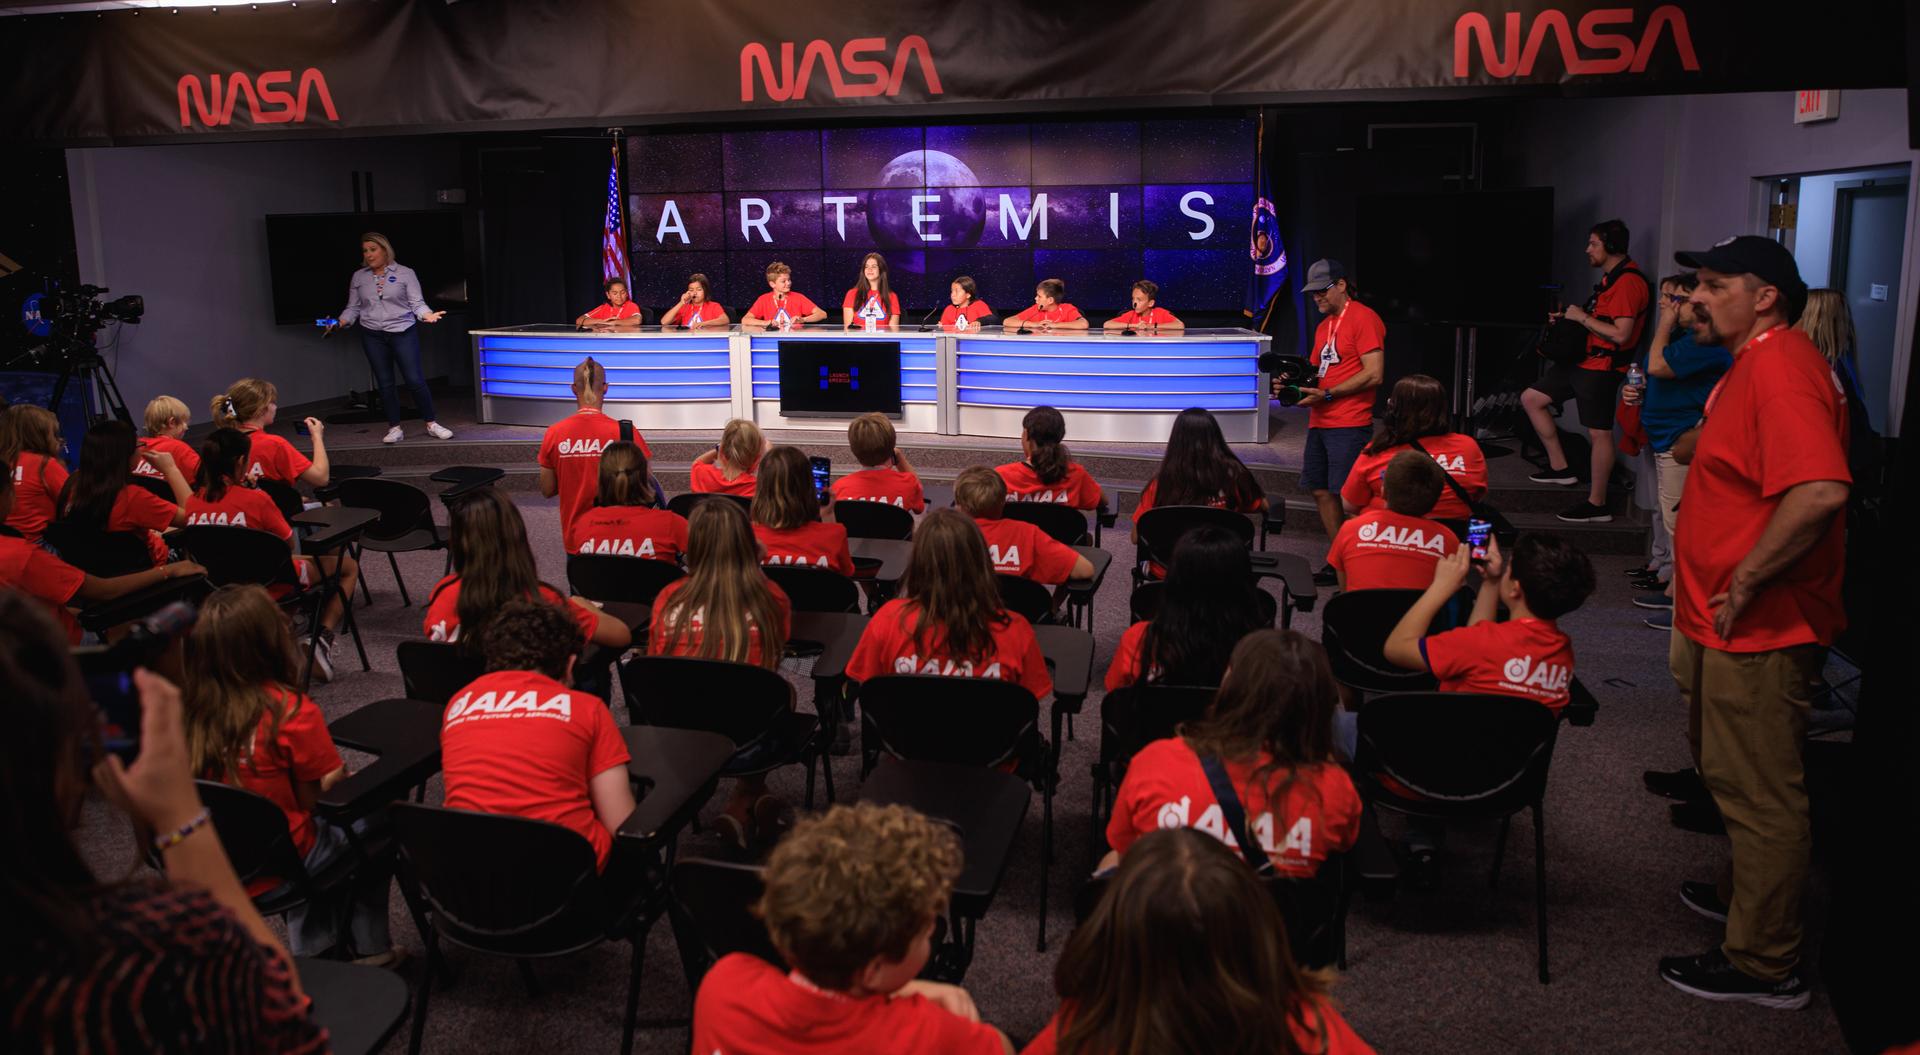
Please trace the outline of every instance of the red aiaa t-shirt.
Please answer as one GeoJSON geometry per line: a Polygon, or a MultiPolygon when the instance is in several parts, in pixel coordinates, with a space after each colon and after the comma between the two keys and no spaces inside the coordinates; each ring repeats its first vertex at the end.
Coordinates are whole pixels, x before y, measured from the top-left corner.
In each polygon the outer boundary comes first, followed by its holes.
{"type": "Polygon", "coordinates": [[[677,563],[686,548],[688,539],[686,519],[667,510],[643,506],[594,506],[582,512],[565,531],[565,545],[569,553],[639,557],[677,563]]]}
{"type": "Polygon", "coordinates": [[[705,976],[696,997],[692,1028],[693,1050],[704,1055],[834,1055],[857,1052],[863,1055],[996,1055],[1003,1050],[999,1032],[987,1024],[969,1022],[920,995],[895,998],[886,994],[858,997],[820,990],[752,955],[737,952],[723,957],[705,976]]]}
{"type": "MultiPolygon", "coordinates": [[[[668,585],[657,596],[651,610],[648,650],[651,654],[671,656],[696,656],[703,641],[703,610],[690,613],[687,633],[669,649],[665,616],[671,599],[686,582],[682,579],[668,585]]],[[[783,649],[791,631],[791,601],[777,585],[768,582],[779,620],[777,647],[783,649]]],[[[749,625],[750,639],[747,662],[757,665],[763,661],[765,641],[760,626],[749,625]]]]}
{"type": "MultiPolygon", "coordinates": [[[[433,587],[423,625],[423,631],[430,640],[438,642],[455,642],[459,640],[461,628],[458,612],[458,599],[462,578],[458,573],[445,576],[433,587]]],[[[554,588],[543,583],[539,588],[539,596],[541,600],[559,607],[577,622],[581,629],[583,640],[590,640],[598,624],[596,613],[573,603],[554,588]]]]}
{"type": "MultiPolygon", "coordinates": [[[[786,296],[785,309],[790,319],[797,323],[800,319],[820,309],[809,298],[797,292],[789,292],[786,296]]],[[[757,298],[748,313],[756,318],[771,321],[778,317],[780,307],[776,302],[775,294],[769,292],[757,298]]]]}
{"type": "Polygon", "coordinates": [[[641,313],[640,307],[633,300],[627,300],[616,309],[611,303],[605,302],[586,313],[588,318],[606,320],[606,319],[617,320],[636,316],[641,313]]]}
{"type": "Polygon", "coordinates": [[[995,572],[1030,579],[1047,585],[1056,585],[1068,581],[1079,555],[1070,547],[1050,537],[1036,525],[1022,521],[992,518],[976,518],[976,523],[984,537],[995,572]]]}
{"type": "Polygon", "coordinates": [[[47,526],[55,517],[55,501],[70,475],[63,463],[34,452],[23,451],[13,467],[14,487],[14,504],[4,524],[21,533],[28,541],[38,542],[47,526]]]}
{"type": "Polygon", "coordinates": [[[833,482],[830,489],[830,496],[835,501],[851,500],[876,501],[893,505],[915,514],[923,513],[925,506],[923,486],[916,474],[887,467],[874,467],[856,471],[833,482]]]}
{"type": "Polygon", "coordinates": [[[1145,635],[1150,624],[1147,620],[1131,624],[1123,633],[1110,664],[1104,683],[1106,691],[1110,692],[1139,683],[1143,674],[1145,635]]]}
{"type": "MultiPolygon", "coordinates": [[[[1330,762],[1301,767],[1276,801],[1269,801],[1266,788],[1252,779],[1257,769],[1271,760],[1264,754],[1255,762],[1227,762],[1227,775],[1245,810],[1249,832],[1267,853],[1279,874],[1298,877],[1312,876],[1329,854],[1351,848],[1357,835],[1362,805],[1350,777],[1340,765],[1330,762]]],[[[1238,843],[1229,830],[1195,751],[1183,740],[1176,737],[1153,742],[1134,757],[1118,792],[1107,831],[1108,844],[1122,855],[1139,837],[1162,828],[1191,827],[1204,832],[1237,850],[1238,843]]],[[[1287,774],[1275,773],[1266,783],[1279,791],[1287,774]]]]}
{"type": "MultiPolygon", "coordinates": [[[[537,457],[537,464],[555,474],[563,534],[580,514],[592,506],[597,493],[599,460],[606,445],[620,439],[619,421],[594,408],[582,408],[575,413],[549,426],[545,431],[537,457]]],[[[652,458],[650,449],[636,429],[633,440],[647,457],[652,458]]]]}
{"type": "MultiPolygon", "coordinates": [[[[197,475],[200,459],[194,448],[180,440],[170,437],[141,437],[137,443],[141,451],[157,451],[171,455],[186,481],[191,484],[197,475]]],[[[132,470],[139,475],[162,479],[163,475],[150,464],[143,460],[132,470]]]]}
{"type": "Polygon", "coordinates": [[[1061,479],[1045,483],[1026,461],[997,466],[996,471],[1001,477],[1007,489],[1007,500],[1011,502],[1025,501],[1064,504],[1079,510],[1094,510],[1100,505],[1103,489],[1079,463],[1070,463],[1061,479]]]}
{"type": "Polygon", "coordinates": [[[756,489],[756,474],[751,470],[743,472],[729,480],[716,464],[709,462],[692,464],[689,476],[691,491],[697,493],[716,493],[737,495],[752,498],[756,489]]]}
{"type": "Polygon", "coordinates": [[[85,635],[67,606],[85,582],[86,574],[35,544],[24,539],[0,534],[0,586],[14,588],[43,602],[51,614],[65,630],[70,644],[79,644],[85,635]]]}
{"type": "Polygon", "coordinates": [[[793,529],[774,529],[758,523],[753,525],[753,531],[764,552],[762,558],[762,564],[801,565],[825,568],[853,578],[855,571],[850,552],[846,527],[840,524],[814,521],[793,529]]]}
{"type": "Polygon", "coordinates": [[[146,532],[149,552],[156,566],[166,563],[168,555],[168,545],[159,535],[172,527],[174,518],[180,508],[138,485],[128,483],[117,495],[109,514],[107,530],[117,532],[146,532]]]}
{"type": "Polygon", "coordinates": [[[1343,523],[1325,559],[1333,568],[1345,574],[1346,590],[1385,589],[1425,589],[1431,584],[1436,563],[1459,547],[1459,541],[1449,529],[1429,519],[1405,516],[1384,508],[1366,510],[1343,523]]]}
{"type": "Polygon", "coordinates": [[[259,429],[247,430],[250,441],[250,453],[247,472],[293,485],[312,464],[311,460],[283,437],[259,429]]]}
{"type": "Polygon", "coordinates": [[[990,307],[984,301],[974,300],[969,302],[964,309],[958,308],[949,303],[942,312],[940,324],[943,328],[958,329],[958,321],[963,317],[968,320],[967,329],[974,329],[979,320],[992,314],[990,307]]]}
{"type": "MultiPolygon", "coordinates": [[[[317,842],[317,830],[311,813],[302,805],[295,791],[294,782],[315,782],[344,765],[319,706],[310,698],[288,687],[273,685],[265,687],[282,713],[276,732],[272,712],[263,709],[248,751],[243,752],[237,767],[238,786],[273,801],[285,813],[297,852],[304,857],[317,842]]],[[[272,889],[284,876],[264,880],[265,889],[272,889]]],[[[209,779],[219,779],[219,772],[204,774],[209,779]]]]}
{"type": "MultiPolygon", "coordinates": [[[[848,290],[843,299],[843,308],[856,309],[856,319],[858,319],[858,310],[863,309],[869,298],[878,301],[878,293],[856,287],[848,290]]],[[[897,294],[889,290],[885,314],[890,317],[901,315],[900,302],[897,294]]]]}
{"type": "Polygon", "coordinates": [[[1057,303],[1052,308],[1044,309],[1032,304],[1014,317],[1023,322],[1047,322],[1056,324],[1074,321],[1083,317],[1075,306],[1069,303],[1057,303]]]}
{"type": "Polygon", "coordinates": [[[1144,315],[1131,309],[1111,320],[1128,326],[1162,326],[1177,322],[1177,318],[1169,310],[1156,305],[1144,315]]]}
{"type": "Polygon", "coordinates": [[[188,526],[226,526],[243,527],[265,532],[283,540],[291,539],[292,529],[270,496],[251,486],[235,484],[227,487],[217,502],[208,500],[204,489],[196,492],[189,498],[186,508],[188,526]]]}
{"type": "MultiPolygon", "coordinates": [[[[1314,387],[1330,389],[1358,375],[1362,368],[1362,355],[1383,349],[1385,334],[1384,322],[1372,309],[1356,300],[1349,300],[1340,313],[1325,317],[1316,328],[1312,361],[1319,371],[1314,387]]],[[[1372,423],[1375,388],[1370,388],[1311,405],[1309,426],[1317,428],[1364,427],[1372,423]]]]}
{"type": "Polygon", "coordinates": [[[1422,638],[1419,646],[1431,672],[1439,679],[1439,691],[1497,694],[1532,699],[1557,713],[1567,704],[1575,660],[1570,639],[1549,619],[1516,619],[1503,622],[1489,620],[1422,638]]]}
{"type": "Polygon", "coordinates": [[[724,308],[716,302],[708,300],[696,304],[690,303],[680,307],[680,313],[672,325],[690,329],[700,323],[715,320],[726,314],[724,308]]]}
{"type": "MultiPolygon", "coordinates": [[[[1357,1034],[1330,1002],[1316,997],[1302,997],[1288,1021],[1293,1040],[1300,1050],[1311,1055],[1375,1055],[1375,1050],[1357,1034]]],[[[1021,1051],[1021,1055],[1056,1055],[1059,1032],[1070,1017],[1069,1008],[1063,1007],[1049,1022],[1042,1032],[1021,1051]]]]}
{"type": "Polygon", "coordinates": [[[904,598],[886,602],[872,617],[846,666],[846,675],[857,682],[888,674],[916,674],[992,678],[1020,683],[1040,699],[1051,693],[1053,685],[1044,657],[1030,623],[1018,613],[1003,611],[1004,622],[995,622],[990,630],[992,653],[977,664],[970,660],[957,663],[944,654],[944,629],[930,629],[924,656],[914,648],[914,631],[920,616],[918,603],[904,598]]]}
{"type": "Polygon", "coordinates": [[[598,867],[605,868],[613,837],[595,813],[589,790],[592,777],[629,762],[630,753],[603,700],[533,671],[499,671],[482,676],[455,694],[444,712],[441,736],[446,807],[553,822],[580,833],[592,845],[598,867]]]}
{"type": "MultiPolygon", "coordinates": [[[[1478,442],[1465,434],[1451,433],[1440,436],[1422,438],[1419,442],[1441,467],[1475,500],[1482,498],[1488,489],[1486,462],[1478,442]]],[[[1385,508],[1384,475],[1388,464],[1402,451],[1412,449],[1410,445],[1398,445],[1374,454],[1360,453],[1340,490],[1341,500],[1356,509],[1385,508]]],[[[1451,486],[1443,487],[1434,507],[1427,515],[1434,519],[1467,519],[1472,515],[1470,507],[1457,495],[1451,486]]]]}

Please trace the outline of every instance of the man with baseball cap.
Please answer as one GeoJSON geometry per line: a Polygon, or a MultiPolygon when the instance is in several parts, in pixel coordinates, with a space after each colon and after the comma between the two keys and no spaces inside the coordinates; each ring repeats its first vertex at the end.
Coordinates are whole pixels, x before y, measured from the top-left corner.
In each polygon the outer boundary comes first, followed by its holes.
{"type": "MultiPolygon", "coordinates": [[[[1384,323],[1376,312],[1357,301],[1345,268],[1339,261],[1324,258],[1311,264],[1302,287],[1324,318],[1316,329],[1313,352],[1308,358],[1318,371],[1315,387],[1302,387],[1299,405],[1311,408],[1300,485],[1313,494],[1328,540],[1336,538],[1345,515],[1338,494],[1361,451],[1371,437],[1375,393],[1384,376],[1384,323]]],[[[1317,584],[1333,585],[1337,577],[1330,565],[1314,575],[1317,584]]]]}
{"type": "Polygon", "coordinates": [[[1673,986],[1703,998],[1790,1009],[1806,1006],[1810,992],[1800,972],[1801,904],[1811,846],[1802,752],[1808,709],[1830,645],[1845,622],[1841,601],[1845,506],[1851,482],[1846,455],[1847,405],[1832,368],[1808,337],[1792,326],[1806,303],[1807,289],[1788,250],[1768,238],[1742,235],[1703,251],[1675,254],[1681,266],[1697,269],[1698,285],[1688,300],[1697,329],[1733,352],[1733,365],[1709,395],[1682,494],[1675,543],[1675,604],[1669,666],[1689,706],[1690,729],[1705,782],[1725,820],[1732,850],[1730,869],[1719,883],[1683,882],[1681,900],[1699,914],[1726,921],[1724,943],[1702,955],[1664,958],[1659,972],[1673,986]]]}

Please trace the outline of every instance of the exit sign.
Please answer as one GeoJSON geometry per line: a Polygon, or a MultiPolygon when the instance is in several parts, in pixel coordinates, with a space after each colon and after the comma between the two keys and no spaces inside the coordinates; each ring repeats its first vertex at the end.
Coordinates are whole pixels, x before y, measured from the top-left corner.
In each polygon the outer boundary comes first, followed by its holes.
{"type": "Polygon", "coordinates": [[[1839,114],[1839,92],[1835,90],[1802,90],[1794,93],[1794,123],[1799,124],[1836,119],[1839,114]]]}

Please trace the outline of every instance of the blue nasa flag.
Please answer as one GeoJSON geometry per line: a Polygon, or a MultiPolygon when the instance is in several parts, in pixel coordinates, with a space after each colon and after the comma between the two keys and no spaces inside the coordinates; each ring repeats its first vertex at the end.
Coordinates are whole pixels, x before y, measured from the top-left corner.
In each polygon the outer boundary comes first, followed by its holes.
{"type": "Polygon", "coordinates": [[[1264,123],[1256,140],[1256,183],[1249,236],[1250,273],[1244,309],[1246,316],[1259,319],[1258,327],[1263,329],[1276,298],[1286,285],[1287,257],[1280,231],[1264,155],[1264,123]]]}

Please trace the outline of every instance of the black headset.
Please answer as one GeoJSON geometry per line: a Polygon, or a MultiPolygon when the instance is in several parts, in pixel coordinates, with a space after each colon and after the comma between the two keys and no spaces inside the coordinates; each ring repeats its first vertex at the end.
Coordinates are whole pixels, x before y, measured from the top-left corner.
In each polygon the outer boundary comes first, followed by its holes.
{"type": "Polygon", "coordinates": [[[1598,224],[1592,232],[1600,237],[1604,251],[1610,255],[1623,255],[1628,252],[1629,236],[1628,227],[1619,219],[1611,219],[1598,224]]]}

